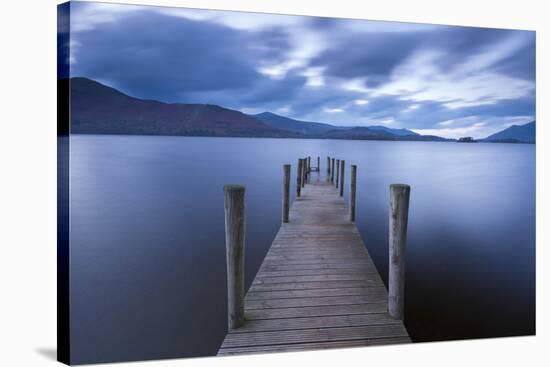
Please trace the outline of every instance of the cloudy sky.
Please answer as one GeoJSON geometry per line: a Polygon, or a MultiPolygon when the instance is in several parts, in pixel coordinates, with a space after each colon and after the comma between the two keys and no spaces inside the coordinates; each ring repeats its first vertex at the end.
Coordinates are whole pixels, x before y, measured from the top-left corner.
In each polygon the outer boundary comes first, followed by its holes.
{"type": "Polygon", "coordinates": [[[331,123],[337,125],[381,125],[448,137],[474,136],[479,139],[508,126],[533,121],[535,114],[535,32],[341,19],[125,5],[73,2],[71,9],[71,76],[85,76],[114,87],[132,96],[169,102],[210,103],[251,113],[269,111],[298,119],[331,123]]]}

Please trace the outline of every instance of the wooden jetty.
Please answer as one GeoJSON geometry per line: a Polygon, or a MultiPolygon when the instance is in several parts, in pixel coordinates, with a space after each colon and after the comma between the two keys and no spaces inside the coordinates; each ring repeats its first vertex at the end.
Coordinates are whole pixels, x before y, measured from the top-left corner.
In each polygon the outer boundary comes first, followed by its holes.
{"type": "MultiPolygon", "coordinates": [[[[244,204],[241,212],[232,211],[233,204],[241,211],[240,205],[230,202],[230,196],[226,196],[226,229],[228,256],[229,330],[217,355],[291,351],[407,343],[411,341],[403,322],[404,250],[407,218],[402,209],[408,210],[408,185],[397,185],[391,189],[390,232],[390,246],[398,246],[390,251],[390,284],[390,293],[395,296],[389,300],[386,289],[354,223],[355,211],[356,166],[352,166],[349,208],[345,204],[342,194],[344,160],[337,160],[338,171],[334,172],[334,161],[328,158],[327,178],[321,176],[319,166],[316,180],[299,177],[309,166],[308,159],[299,160],[297,187],[301,186],[303,179],[308,180],[289,209],[288,202],[290,165],[285,165],[283,183],[283,222],[250,288],[242,300],[235,300],[244,293],[244,271],[242,258],[236,258],[231,246],[244,249],[244,235],[239,237],[228,225],[228,214],[231,226],[237,216],[242,215],[237,231],[244,233],[244,204]],[[341,187],[336,189],[333,183],[334,174],[341,187]]],[[[243,201],[245,189],[241,187],[243,201]]],[[[235,185],[227,189],[235,191],[235,185]]]]}

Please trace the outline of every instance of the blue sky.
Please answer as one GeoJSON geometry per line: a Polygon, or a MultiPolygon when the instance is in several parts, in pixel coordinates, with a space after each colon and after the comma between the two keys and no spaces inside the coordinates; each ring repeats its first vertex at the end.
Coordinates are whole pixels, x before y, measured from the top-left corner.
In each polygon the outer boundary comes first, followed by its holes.
{"type": "Polygon", "coordinates": [[[471,136],[481,138],[514,124],[522,124],[535,120],[535,32],[525,31],[295,16],[96,3],[73,2],[71,8],[71,76],[85,76],[107,84],[135,97],[172,102],[216,104],[250,113],[269,111],[294,118],[343,125],[380,125],[447,137],[471,136]]]}

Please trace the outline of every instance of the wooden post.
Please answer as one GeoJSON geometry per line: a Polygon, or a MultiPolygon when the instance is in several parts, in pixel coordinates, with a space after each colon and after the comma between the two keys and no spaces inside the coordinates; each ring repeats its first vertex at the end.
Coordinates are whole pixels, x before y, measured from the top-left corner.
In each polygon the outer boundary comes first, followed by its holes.
{"type": "Polygon", "coordinates": [[[332,161],[331,166],[331,181],[333,184],[334,180],[334,170],[335,162],[335,158],[331,158],[332,161]]]}
{"type": "Polygon", "coordinates": [[[407,231],[408,215],[410,191],[410,186],[402,184],[392,184],[390,187],[390,202],[389,225],[389,275],[388,286],[389,290],[388,301],[388,312],[392,318],[403,320],[404,316],[404,293],[405,271],[405,254],[407,231]]]}
{"type": "Polygon", "coordinates": [[[283,167],[283,187],[282,220],[283,223],[289,223],[289,206],[290,186],[291,165],[286,163],[283,167]]]}
{"type": "Polygon", "coordinates": [[[302,181],[301,179],[302,188],[306,186],[305,185],[307,177],[307,158],[303,158],[302,161],[302,181]]]}
{"type": "Polygon", "coordinates": [[[330,158],[331,157],[327,156],[327,179],[329,179],[331,170],[330,169],[330,158]]]}
{"type": "Polygon", "coordinates": [[[310,181],[311,171],[311,166],[310,161],[311,163],[311,158],[309,155],[307,158],[307,166],[308,166],[307,170],[306,174],[307,172],[307,183],[311,182],[310,181]]]}
{"type": "Polygon", "coordinates": [[[302,182],[301,183],[302,177],[302,159],[298,159],[297,170],[297,182],[296,186],[297,192],[296,194],[298,198],[299,197],[301,196],[301,192],[302,182]]]}
{"type": "Polygon", "coordinates": [[[320,175],[320,158],[318,155],[317,160],[317,169],[320,175]]]}
{"type": "Polygon", "coordinates": [[[339,186],[339,182],[340,166],[340,161],[338,158],[336,161],[336,183],[335,185],[337,189],[339,186]]]}
{"type": "Polygon", "coordinates": [[[340,191],[339,196],[342,197],[343,197],[344,189],[344,180],[345,164],[345,160],[342,160],[340,164],[340,171],[341,169],[340,176],[340,180],[339,185],[340,191]]]}
{"type": "Polygon", "coordinates": [[[349,198],[350,216],[350,220],[351,222],[355,222],[356,205],[356,176],[357,166],[355,165],[351,165],[350,180],[350,193],[349,198]]]}
{"type": "Polygon", "coordinates": [[[238,328],[244,324],[244,269],[245,223],[245,187],[234,185],[225,185],[224,190],[225,228],[226,249],[227,271],[228,301],[228,329],[230,330],[238,328]]]}

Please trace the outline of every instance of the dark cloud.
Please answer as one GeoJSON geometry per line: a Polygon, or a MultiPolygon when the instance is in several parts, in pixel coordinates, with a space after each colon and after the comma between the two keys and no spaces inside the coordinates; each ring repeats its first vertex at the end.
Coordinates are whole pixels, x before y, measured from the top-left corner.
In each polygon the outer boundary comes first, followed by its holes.
{"type": "Polygon", "coordinates": [[[278,49],[286,45],[278,32],[263,32],[256,36],[211,23],[195,21],[148,12],[138,12],[128,15],[117,22],[109,23],[97,28],[79,33],[76,55],[77,62],[72,75],[82,75],[108,82],[112,85],[138,97],[157,99],[168,101],[185,101],[188,94],[204,91],[217,91],[246,90],[252,88],[261,77],[254,67],[258,58],[273,58],[278,49]],[[261,41],[261,47],[253,47],[261,41]]]}
{"type": "Polygon", "coordinates": [[[354,33],[354,34],[337,38],[337,43],[312,61],[314,65],[326,67],[327,74],[335,77],[348,78],[367,77],[369,87],[375,87],[386,81],[393,69],[414,52],[422,42],[422,35],[415,33],[404,34],[400,33],[354,33]]]}

